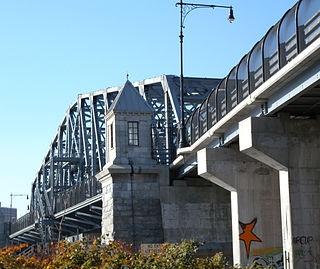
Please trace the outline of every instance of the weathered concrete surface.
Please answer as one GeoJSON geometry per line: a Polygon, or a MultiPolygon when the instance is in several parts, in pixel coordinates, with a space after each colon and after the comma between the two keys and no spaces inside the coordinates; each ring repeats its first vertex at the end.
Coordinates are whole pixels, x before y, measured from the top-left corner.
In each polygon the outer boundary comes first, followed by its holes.
{"type": "Polygon", "coordinates": [[[239,124],[239,131],[240,150],[245,153],[278,170],[279,174],[281,205],[281,213],[284,257],[289,258],[288,262],[284,259],[287,268],[294,264],[295,268],[318,268],[320,261],[320,186],[319,182],[320,174],[320,123],[319,118],[315,119],[291,119],[283,117],[279,118],[248,118],[239,124]]]}
{"type": "Polygon", "coordinates": [[[230,193],[216,185],[199,178],[174,181],[172,186],[166,186],[162,185],[160,189],[163,227],[164,235],[164,240],[170,242],[179,242],[183,239],[191,239],[199,241],[207,241],[203,248],[207,250],[206,254],[212,254],[221,251],[228,257],[232,257],[231,234],[231,220],[230,193]]]}
{"type": "Polygon", "coordinates": [[[282,244],[281,239],[281,234],[279,188],[277,174],[275,170],[241,153],[237,149],[231,148],[217,148],[215,149],[204,149],[198,152],[198,174],[203,177],[231,192],[232,223],[233,243],[233,258],[234,264],[245,264],[249,261],[250,253],[262,248],[269,249],[281,248],[282,244]]]}

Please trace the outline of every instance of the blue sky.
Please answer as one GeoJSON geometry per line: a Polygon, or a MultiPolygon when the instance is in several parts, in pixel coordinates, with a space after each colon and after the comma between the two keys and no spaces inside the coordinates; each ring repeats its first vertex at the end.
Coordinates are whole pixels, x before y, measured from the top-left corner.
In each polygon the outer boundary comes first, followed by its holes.
{"type": "MultiPolygon", "coordinates": [[[[0,111],[1,115],[0,160],[0,201],[3,206],[10,207],[10,192],[30,194],[31,185],[68,106],[76,99],[78,94],[90,92],[108,87],[121,85],[125,82],[127,71],[132,82],[165,74],[179,75],[179,10],[175,5],[176,1],[168,0],[126,0],[118,1],[96,0],[47,0],[0,0],[0,84],[1,100],[0,111]]],[[[297,1],[291,0],[280,1],[272,0],[264,1],[250,0],[238,1],[232,0],[202,1],[194,0],[195,3],[230,5],[234,7],[235,22],[231,25],[227,20],[228,10],[220,9],[195,10],[186,18],[184,57],[185,76],[214,77],[224,77],[268,30],[297,1]]],[[[22,197],[15,197],[12,205],[18,208],[18,216],[26,213],[27,201],[22,197]]]]}

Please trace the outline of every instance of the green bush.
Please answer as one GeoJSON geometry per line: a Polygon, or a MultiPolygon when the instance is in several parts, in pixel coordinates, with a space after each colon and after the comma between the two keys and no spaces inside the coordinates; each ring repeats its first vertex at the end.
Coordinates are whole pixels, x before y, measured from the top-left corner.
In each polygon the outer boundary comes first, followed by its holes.
{"type": "Polygon", "coordinates": [[[196,254],[199,248],[200,244],[193,241],[184,241],[179,244],[174,244],[164,243],[157,249],[146,252],[140,251],[134,251],[131,245],[114,241],[107,244],[102,244],[100,239],[96,239],[92,243],[85,239],[75,243],[61,242],[52,245],[51,249],[48,255],[34,256],[30,258],[21,255],[21,249],[28,247],[25,245],[7,248],[3,248],[0,252],[0,269],[5,268],[15,269],[16,268],[44,268],[48,269],[99,268],[123,269],[126,268],[141,268],[152,269],[161,268],[166,269],[175,268],[213,268],[217,269],[222,268],[230,268],[223,257],[222,253],[218,253],[211,257],[205,258],[197,258],[196,254]]]}

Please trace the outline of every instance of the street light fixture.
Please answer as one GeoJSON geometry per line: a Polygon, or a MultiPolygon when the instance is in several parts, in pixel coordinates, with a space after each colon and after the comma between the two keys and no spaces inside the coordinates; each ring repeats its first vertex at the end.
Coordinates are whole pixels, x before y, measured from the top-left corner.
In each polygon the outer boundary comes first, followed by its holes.
{"type": "Polygon", "coordinates": [[[229,9],[229,14],[228,19],[231,24],[235,19],[233,14],[233,10],[232,6],[216,5],[203,4],[189,3],[184,3],[183,0],[180,0],[180,2],[176,3],[176,6],[180,6],[180,36],[179,34],[180,42],[180,115],[181,117],[179,125],[179,148],[186,147],[187,145],[186,134],[186,130],[184,114],[184,94],[183,90],[184,86],[183,69],[183,34],[184,22],[188,14],[192,11],[199,8],[220,8],[229,9]]]}
{"type": "Polygon", "coordinates": [[[12,218],[12,202],[14,197],[21,196],[25,196],[28,201],[29,197],[27,194],[15,194],[11,192],[10,195],[10,211],[9,226],[9,234],[11,234],[11,230],[12,218]]]}
{"type": "MultiPolygon", "coordinates": [[[[14,197],[21,196],[25,196],[28,201],[29,198],[27,194],[15,194],[11,192],[10,195],[10,209],[12,209],[12,202],[14,197]]],[[[12,213],[10,210],[10,223],[12,219],[12,213]]]]}
{"type": "Polygon", "coordinates": [[[10,208],[12,208],[12,203],[13,197],[22,196],[26,196],[27,200],[29,199],[28,195],[26,194],[13,194],[11,191],[10,196],[10,208]]]}

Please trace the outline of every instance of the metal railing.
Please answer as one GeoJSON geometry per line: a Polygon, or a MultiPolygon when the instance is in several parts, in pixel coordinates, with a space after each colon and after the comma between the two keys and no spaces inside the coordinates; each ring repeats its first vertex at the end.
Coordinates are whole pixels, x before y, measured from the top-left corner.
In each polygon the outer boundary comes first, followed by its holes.
{"type": "Polygon", "coordinates": [[[57,213],[71,207],[84,201],[101,193],[102,191],[101,183],[95,178],[92,178],[78,183],[74,186],[63,192],[60,192],[55,195],[56,200],[54,213],[57,213]]]}
{"type": "Polygon", "coordinates": [[[12,234],[25,228],[35,223],[35,219],[34,214],[33,212],[28,212],[28,213],[24,215],[15,221],[11,223],[11,234],[12,234]]]}
{"type": "Polygon", "coordinates": [[[279,22],[270,28],[266,34],[241,60],[219,84],[193,113],[186,121],[187,141],[191,145],[249,95],[300,53],[320,36],[320,0],[300,0],[290,9],[285,14],[279,22]]]}
{"type": "MultiPolygon", "coordinates": [[[[61,191],[55,195],[54,213],[57,213],[80,203],[84,201],[101,193],[102,191],[101,183],[95,178],[91,178],[86,180],[79,182],[65,191],[61,191]]],[[[35,211],[31,211],[21,217],[14,222],[11,223],[11,235],[18,231],[20,231],[29,226],[33,225],[38,220],[35,216],[35,211]]]]}

